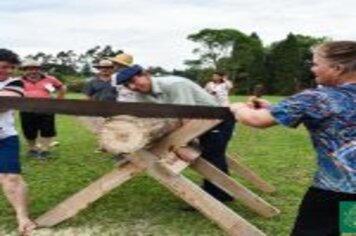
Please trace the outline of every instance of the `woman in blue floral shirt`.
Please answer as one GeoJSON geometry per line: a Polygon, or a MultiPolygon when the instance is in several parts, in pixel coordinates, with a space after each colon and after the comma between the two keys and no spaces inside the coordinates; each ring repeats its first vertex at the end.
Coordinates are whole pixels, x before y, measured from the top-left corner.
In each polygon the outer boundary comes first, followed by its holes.
{"type": "Polygon", "coordinates": [[[313,64],[310,70],[316,75],[316,81],[320,86],[316,89],[306,90],[288,98],[273,107],[267,100],[253,98],[249,103],[236,103],[231,105],[231,109],[234,113],[237,120],[246,125],[264,128],[279,124],[289,127],[296,127],[302,123],[309,131],[317,157],[318,166],[312,185],[308,190],[301,204],[297,218],[291,236],[335,236],[340,235],[338,214],[340,201],[356,201],[356,42],[350,41],[337,41],[320,44],[313,49],[313,64]],[[252,106],[257,102],[259,106],[252,106]]]}

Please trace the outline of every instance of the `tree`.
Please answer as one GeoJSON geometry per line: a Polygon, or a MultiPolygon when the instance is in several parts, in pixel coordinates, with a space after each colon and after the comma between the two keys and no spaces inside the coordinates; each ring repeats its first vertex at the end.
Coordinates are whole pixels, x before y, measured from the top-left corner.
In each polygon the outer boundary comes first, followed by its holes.
{"type": "Polygon", "coordinates": [[[203,29],[197,33],[189,35],[188,38],[190,40],[197,43],[200,43],[200,47],[194,49],[193,53],[199,56],[199,60],[201,65],[208,67],[212,67],[214,69],[218,69],[218,64],[219,60],[225,57],[229,57],[230,56],[233,44],[236,38],[244,37],[244,34],[239,31],[232,29],[219,29],[221,30],[213,29],[203,29]]]}
{"type": "Polygon", "coordinates": [[[312,54],[311,49],[314,45],[319,44],[328,40],[328,39],[324,37],[320,38],[311,37],[311,36],[300,35],[296,35],[296,38],[298,42],[299,49],[300,49],[301,58],[300,65],[299,63],[301,74],[300,79],[298,82],[300,86],[297,90],[301,90],[307,88],[314,87],[315,85],[315,81],[314,76],[311,72],[310,69],[312,58],[312,54]]]}
{"type": "Polygon", "coordinates": [[[271,50],[269,56],[269,65],[271,72],[271,77],[273,78],[273,82],[268,84],[268,88],[270,92],[275,93],[279,93],[285,95],[293,93],[299,85],[298,84],[301,78],[300,66],[301,56],[300,51],[298,46],[298,42],[296,36],[290,33],[286,39],[272,45],[271,50]]]}
{"type": "Polygon", "coordinates": [[[267,84],[270,92],[280,94],[285,94],[285,95],[294,93],[306,88],[315,87],[314,76],[310,70],[310,63],[312,60],[311,46],[318,44],[326,40],[326,38],[317,38],[301,35],[294,35],[290,33],[287,38],[279,42],[272,44],[268,51],[267,58],[268,56],[267,65],[270,71],[269,75],[271,83],[267,84]]]}
{"type": "Polygon", "coordinates": [[[85,63],[82,68],[80,74],[85,77],[87,77],[85,78],[89,77],[93,75],[92,69],[91,71],[91,67],[89,63],[85,63]]]}
{"type": "Polygon", "coordinates": [[[262,43],[260,39],[256,33],[252,33],[250,36],[246,36],[237,38],[234,43],[232,52],[231,56],[230,69],[235,78],[236,87],[238,92],[246,94],[251,92],[252,88],[257,84],[264,84],[266,79],[265,56],[264,49],[262,43]]]}

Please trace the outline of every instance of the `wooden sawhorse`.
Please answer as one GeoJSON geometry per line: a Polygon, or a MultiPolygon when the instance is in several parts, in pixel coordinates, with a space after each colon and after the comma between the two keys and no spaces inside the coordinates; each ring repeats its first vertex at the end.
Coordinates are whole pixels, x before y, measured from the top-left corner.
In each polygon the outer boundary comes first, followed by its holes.
{"type": "MultiPolygon", "coordinates": [[[[50,227],[74,216],[80,211],[86,208],[92,203],[102,197],[109,192],[143,171],[166,187],[176,195],[194,207],[215,223],[229,235],[244,236],[261,236],[265,234],[229,208],[211,196],[194,183],[181,174],[184,169],[189,166],[210,181],[226,191],[249,208],[264,217],[270,217],[279,214],[279,210],[271,205],[238,182],[219,170],[203,159],[199,157],[191,164],[188,163],[176,157],[172,150],[174,150],[185,145],[190,141],[204,133],[221,122],[220,120],[192,120],[187,123],[156,143],[150,148],[146,149],[142,149],[130,154],[125,155],[127,161],[117,166],[110,172],[106,174],[85,188],[68,198],[51,210],[36,219],[37,224],[41,227],[50,227]]],[[[273,192],[275,188],[259,177],[251,170],[229,157],[228,161],[231,169],[252,182],[256,187],[266,192],[273,192]]]]}

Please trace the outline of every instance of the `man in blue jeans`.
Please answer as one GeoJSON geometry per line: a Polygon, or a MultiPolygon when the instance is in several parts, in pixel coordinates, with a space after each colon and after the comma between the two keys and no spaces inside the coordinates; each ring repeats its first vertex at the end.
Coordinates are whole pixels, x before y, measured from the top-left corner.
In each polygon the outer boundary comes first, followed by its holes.
{"type": "MultiPolygon", "coordinates": [[[[134,65],[123,70],[117,75],[116,80],[117,84],[122,84],[126,87],[136,92],[136,101],[140,102],[191,105],[210,106],[220,106],[213,96],[208,93],[198,85],[190,80],[182,77],[174,76],[153,77],[139,65],[134,65]]],[[[228,167],[225,154],[227,146],[233,132],[235,122],[232,118],[231,120],[226,120],[220,124],[204,134],[200,138],[200,145],[202,149],[202,157],[208,161],[223,172],[228,173],[228,167]]],[[[234,200],[230,195],[207,180],[204,180],[203,189],[222,202],[231,201],[234,200]]]]}
{"type": "MultiPolygon", "coordinates": [[[[9,110],[0,110],[0,183],[7,198],[13,207],[16,213],[18,224],[18,228],[21,234],[26,234],[35,228],[35,223],[28,217],[26,197],[27,197],[25,183],[20,174],[21,172],[21,168],[19,160],[19,139],[14,126],[14,112],[9,110]]],[[[10,77],[16,64],[18,64],[19,60],[17,55],[11,51],[4,49],[0,49],[0,96],[11,96],[18,97],[23,96],[23,82],[19,79],[12,78],[10,77]]]]}

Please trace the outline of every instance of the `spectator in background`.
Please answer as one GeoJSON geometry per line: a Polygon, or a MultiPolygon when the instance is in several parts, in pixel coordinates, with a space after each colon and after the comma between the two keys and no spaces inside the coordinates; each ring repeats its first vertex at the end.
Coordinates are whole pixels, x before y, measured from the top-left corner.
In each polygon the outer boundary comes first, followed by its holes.
{"type": "Polygon", "coordinates": [[[211,81],[206,84],[205,89],[207,92],[214,96],[220,105],[225,106],[229,106],[230,102],[229,101],[229,92],[233,87],[233,86],[232,82],[228,80],[225,74],[220,72],[215,72],[212,76],[212,77],[211,81]]]}
{"type": "MultiPolygon", "coordinates": [[[[5,194],[15,211],[18,224],[19,233],[26,235],[36,227],[35,223],[29,218],[27,208],[27,192],[26,185],[21,175],[20,156],[20,148],[18,135],[14,125],[14,111],[8,110],[0,110],[0,183],[5,194]]],[[[18,55],[6,49],[0,49],[0,96],[6,96],[23,97],[23,82],[18,78],[11,78],[15,65],[19,64],[18,55]]]]}
{"type": "MultiPolygon", "coordinates": [[[[28,156],[36,158],[45,158],[49,157],[50,153],[49,149],[53,139],[56,135],[55,120],[55,114],[50,114],[27,112],[20,112],[20,119],[23,133],[27,141],[29,147],[28,156]]],[[[34,98],[46,98],[50,99],[54,93],[57,93],[57,99],[63,99],[66,92],[66,88],[61,81],[50,75],[45,74],[41,72],[41,64],[34,60],[27,60],[22,63],[21,68],[24,73],[22,77],[20,77],[24,84],[24,91],[25,97],[34,98]]]]}
{"type": "Polygon", "coordinates": [[[112,76],[114,72],[114,63],[109,60],[102,60],[96,65],[93,67],[99,70],[99,72],[96,77],[92,78],[86,85],[84,88],[84,93],[87,97],[87,98],[91,100],[102,101],[116,101],[117,97],[117,93],[116,89],[112,84],[111,79],[112,81],[112,76]]]}
{"type": "Polygon", "coordinates": [[[132,65],[134,60],[132,55],[124,53],[121,53],[112,58],[111,59],[111,60],[114,64],[116,73],[113,75],[112,80],[113,86],[115,86],[117,90],[118,95],[117,97],[117,101],[126,102],[131,102],[135,101],[136,93],[133,91],[125,87],[126,86],[116,84],[116,80],[115,80],[118,73],[119,73],[124,69],[132,65]]]}

